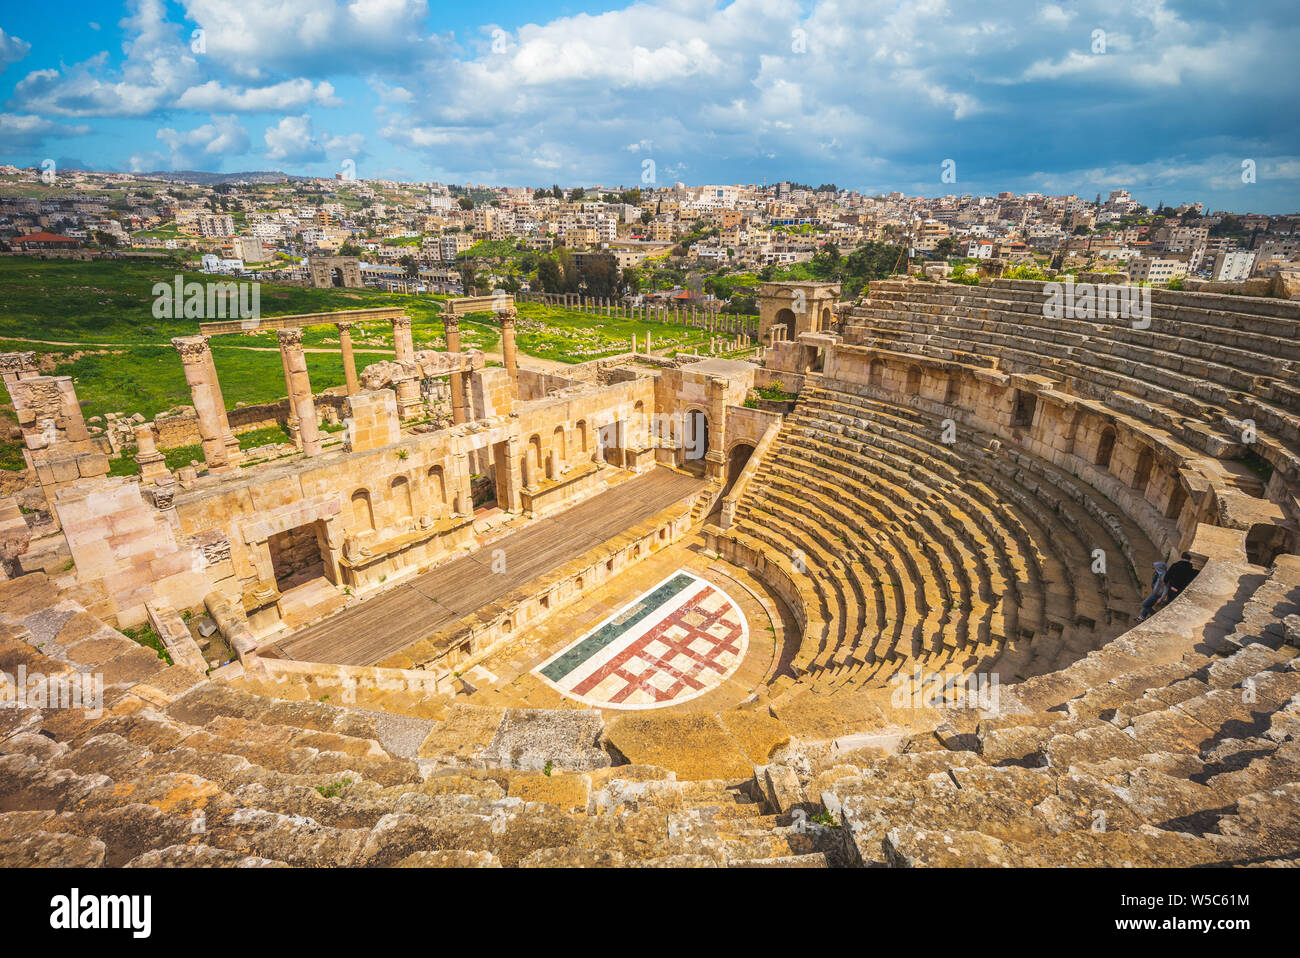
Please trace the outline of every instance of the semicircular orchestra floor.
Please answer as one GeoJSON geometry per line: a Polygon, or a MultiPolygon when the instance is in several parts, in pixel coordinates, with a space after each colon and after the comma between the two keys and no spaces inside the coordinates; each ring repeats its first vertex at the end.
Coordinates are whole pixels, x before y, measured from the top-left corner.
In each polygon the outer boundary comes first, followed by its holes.
{"type": "Polygon", "coordinates": [[[646,559],[521,637],[521,641],[493,654],[465,675],[477,689],[470,702],[549,708],[566,707],[619,711],[672,708],[719,709],[737,706],[777,674],[791,654],[783,654],[784,635],[797,635],[787,609],[758,581],[739,568],[706,555],[697,536],[646,559]]]}

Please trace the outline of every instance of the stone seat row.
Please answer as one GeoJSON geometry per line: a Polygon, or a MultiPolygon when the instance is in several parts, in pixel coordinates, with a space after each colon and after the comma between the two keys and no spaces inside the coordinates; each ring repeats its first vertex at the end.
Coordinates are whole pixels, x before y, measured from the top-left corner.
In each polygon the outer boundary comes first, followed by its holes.
{"type": "Polygon", "coordinates": [[[996,714],[973,715],[950,709],[933,734],[909,739],[902,753],[872,760],[813,752],[783,756],[815,813],[824,809],[839,820],[844,858],[859,864],[925,867],[982,866],[1288,864],[1300,858],[1300,584],[1300,563],[1287,558],[1269,571],[1243,563],[1211,563],[1189,590],[1187,606],[1171,606],[1121,638],[1059,672],[1003,688],[996,714]]]}
{"type": "Polygon", "coordinates": [[[1291,360],[1259,358],[1264,354],[1238,349],[1235,358],[1230,347],[1213,346],[1214,361],[1186,357],[1175,335],[1156,348],[1103,337],[1096,324],[1081,324],[1092,332],[1067,335],[1045,328],[1043,318],[1018,314],[974,319],[957,310],[904,300],[896,310],[871,303],[854,311],[849,339],[866,344],[894,342],[951,349],[955,357],[964,359],[981,345],[994,348],[1004,367],[1075,379],[1086,394],[1117,389],[1168,408],[1164,425],[1177,431],[1180,419],[1191,418],[1218,434],[1217,444],[1196,443],[1207,455],[1224,455],[1224,444],[1240,446],[1241,419],[1253,419],[1262,447],[1294,468],[1300,441],[1300,387],[1296,386],[1298,366],[1291,360]],[[1258,374],[1254,369],[1262,363],[1270,368],[1268,374],[1258,374]],[[1227,358],[1236,359],[1242,367],[1224,365],[1227,358]]]}
{"type": "Polygon", "coordinates": [[[945,317],[940,328],[935,320],[904,314],[903,318],[866,316],[864,323],[851,327],[851,340],[865,344],[894,343],[950,349],[954,357],[965,361],[977,343],[995,352],[1003,367],[1077,381],[1085,387],[1101,384],[1112,390],[1120,389],[1166,408],[1164,427],[1178,432],[1184,418],[1192,419],[1206,436],[1191,432],[1192,441],[1208,455],[1222,455],[1240,442],[1240,420],[1254,419],[1262,444],[1276,447],[1275,456],[1300,447],[1300,392],[1286,384],[1298,374],[1295,368],[1285,371],[1286,380],[1247,375],[1230,387],[1220,386],[1194,369],[1172,369],[1149,362],[1132,347],[1118,343],[1103,351],[1083,345],[1065,345],[1031,335],[1032,326],[1021,326],[1008,333],[1004,325],[990,331],[958,317],[945,317]]]}
{"type": "MultiPolygon", "coordinates": [[[[1005,572],[1014,568],[1016,531],[996,536],[1003,555],[965,511],[973,500],[953,478],[970,472],[969,461],[990,458],[982,446],[954,451],[924,439],[919,422],[888,415],[883,405],[829,388],[814,376],[803,399],[742,502],[737,530],[785,555],[809,558],[823,631],[808,633],[797,663],[825,682],[845,681],[847,672],[864,679],[869,665],[872,677],[885,677],[902,658],[946,652],[945,665],[958,649],[979,650],[965,659],[969,666],[988,663],[1007,649],[1007,642],[1041,632],[1050,606],[1057,606],[1057,642],[1040,671],[1057,666],[1056,653],[1084,654],[1098,637],[1081,638],[1078,627],[1112,623],[1111,610],[1136,608],[1139,584],[1117,575],[1117,596],[1102,588],[1093,604],[1081,603],[1068,564],[1056,561],[1068,591],[1054,600],[1038,593],[1043,583],[1041,550],[1033,549],[1037,573],[1008,581],[1005,572]],[[1034,628],[1022,627],[1019,604],[1029,592],[1034,628]],[[901,436],[916,437],[916,445],[903,448],[894,440],[901,436]],[[872,529],[876,543],[864,543],[861,529],[872,529]],[[886,429],[871,417],[888,416],[886,429]],[[889,611],[897,616],[889,631],[889,611]]],[[[1040,462],[1028,464],[1074,494],[1055,499],[1052,513],[1038,510],[1039,535],[1060,550],[1063,538],[1074,538],[1073,565],[1086,566],[1093,544],[1109,540],[1126,567],[1134,560],[1130,535],[1140,540],[1141,532],[1112,518],[1112,514],[1040,462]]],[[[995,493],[980,481],[988,511],[997,516],[1026,464],[989,468],[987,480],[1001,486],[995,493]]],[[[1045,487],[1033,485],[1010,496],[1033,507],[1045,487]]],[[[1030,666],[1022,647],[1014,663],[1017,673],[1030,666]]],[[[1017,518],[1020,541],[1036,541],[1017,518]]]]}

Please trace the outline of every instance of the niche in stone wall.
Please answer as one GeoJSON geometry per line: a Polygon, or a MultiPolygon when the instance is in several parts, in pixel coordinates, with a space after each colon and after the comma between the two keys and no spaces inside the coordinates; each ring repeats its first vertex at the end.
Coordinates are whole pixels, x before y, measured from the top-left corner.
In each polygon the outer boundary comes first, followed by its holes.
{"type": "Polygon", "coordinates": [[[318,523],[312,522],[270,536],[268,542],[277,589],[283,592],[312,579],[324,576],[324,565],[318,533],[318,523]]]}
{"type": "Polygon", "coordinates": [[[1015,401],[1012,419],[1012,428],[1019,429],[1028,429],[1032,427],[1037,403],[1037,396],[1031,391],[1017,389],[1015,393],[1015,401]]]}

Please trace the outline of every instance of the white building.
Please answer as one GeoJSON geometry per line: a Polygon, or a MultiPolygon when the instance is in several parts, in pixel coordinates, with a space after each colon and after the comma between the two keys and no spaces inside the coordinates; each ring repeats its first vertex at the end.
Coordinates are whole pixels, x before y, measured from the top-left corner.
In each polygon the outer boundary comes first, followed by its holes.
{"type": "Polygon", "coordinates": [[[1254,266],[1256,256],[1255,251],[1236,249],[1220,252],[1215,255],[1211,274],[1214,281],[1231,282],[1236,282],[1248,279],[1254,266]]]}

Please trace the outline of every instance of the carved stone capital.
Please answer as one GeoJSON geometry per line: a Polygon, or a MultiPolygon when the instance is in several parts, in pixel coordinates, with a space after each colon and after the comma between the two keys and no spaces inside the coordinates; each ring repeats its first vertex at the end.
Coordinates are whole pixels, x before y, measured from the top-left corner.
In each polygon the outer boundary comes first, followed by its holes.
{"type": "Polygon", "coordinates": [[[411,320],[409,316],[403,316],[392,318],[392,325],[395,332],[398,330],[410,330],[411,326],[411,320]]]}
{"type": "Polygon", "coordinates": [[[35,351],[0,353],[0,373],[19,373],[33,367],[36,355],[35,351]]]}
{"type": "Polygon", "coordinates": [[[290,328],[276,331],[281,347],[292,348],[301,348],[303,339],[303,332],[301,328],[290,328]]]}
{"type": "Polygon", "coordinates": [[[344,322],[338,322],[334,324],[340,333],[346,332],[350,332],[355,325],[355,321],[348,321],[344,322]]]}
{"type": "Polygon", "coordinates": [[[209,352],[209,342],[207,337],[201,336],[174,337],[171,342],[178,351],[184,364],[204,362],[209,352]]]}

